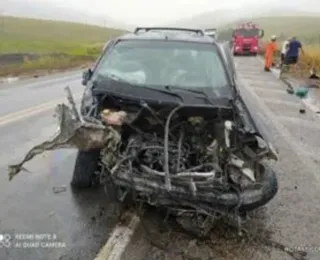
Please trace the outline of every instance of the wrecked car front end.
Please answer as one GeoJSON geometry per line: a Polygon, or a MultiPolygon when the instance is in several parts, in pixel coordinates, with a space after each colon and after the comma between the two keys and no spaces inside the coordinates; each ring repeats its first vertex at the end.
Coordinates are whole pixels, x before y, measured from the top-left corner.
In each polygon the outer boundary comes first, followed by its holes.
{"type": "Polygon", "coordinates": [[[276,181],[272,171],[262,161],[268,157],[274,157],[275,155],[268,145],[259,135],[245,133],[238,122],[233,120],[233,108],[229,107],[201,106],[178,106],[159,117],[159,122],[151,116],[148,122],[138,123],[133,128],[140,129],[138,133],[134,130],[123,143],[122,154],[123,160],[111,169],[114,183],[118,186],[124,188],[124,193],[134,189],[139,198],[154,206],[165,206],[180,214],[185,210],[191,212],[201,212],[210,215],[220,210],[224,212],[235,208],[246,211],[254,208],[259,204],[263,205],[273,197],[276,188],[276,181]],[[156,131],[150,131],[150,127],[156,129],[156,131]]]}
{"type": "Polygon", "coordinates": [[[75,148],[85,151],[96,149],[101,149],[101,166],[100,179],[103,185],[107,185],[111,181],[116,187],[119,200],[123,201],[126,196],[134,192],[136,200],[141,201],[153,206],[166,208],[173,215],[187,217],[192,217],[201,215],[211,219],[214,217],[233,214],[239,215],[263,205],[273,198],[277,191],[277,182],[275,174],[264,159],[277,159],[276,152],[259,134],[253,131],[252,126],[245,125],[243,118],[248,118],[240,108],[239,104],[232,103],[228,106],[216,105],[196,105],[154,106],[144,103],[134,106],[122,102],[121,109],[112,102],[101,102],[106,106],[101,109],[99,120],[95,118],[87,119],[81,117],[77,111],[70,92],[69,93],[70,107],[64,104],[58,105],[56,110],[59,121],[59,133],[52,140],[44,142],[30,150],[22,162],[9,168],[11,180],[22,168],[24,163],[38,154],[48,150],[64,148],[75,148]]]}
{"type": "MultiPolygon", "coordinates": [[[[59,122],[59,133],[52,139],[34,147],[27,154],[20,164],[9,166],[9,178],[11,179],[23,169],[23,164],[44,151],[65,148],[76,148],[80,153],[97,154],[97,167],[90,168],[99,178],[100,183],[108,189],[112,182],[119,200],[123,202],[128,195],[133,195],[134,200],[154,206],[166,209],[168,213],[175,215],[179,218],[197,218],[201,216],[209,220],[200,222],[211,223],[216,217],[233,215],[237,218],[249,211],[264,205],[274,197],[278,189],[276,176],[266,160],[270,159],[277,160],[277,152],[259,131],[248,109],[233,84],[218,48],[210,42],[204,44],[177,42],[166,41],[135,42],[123,41],[113,59],[111,54],[102,58],[94,73],[95,77],[87,87],[81,104],[81,113],[78,113],[71,93],[68,88],[68,98],[70,106],[59,104],[56,111],[59,122]],[[175,51],[179,54],[169,63],[175,51]],[[196,58],[188,54],[196,52],[196,58]],[[128,61],[129,57],[134,57],[135,61],[128,61]],[[144,54],[146,50],[151,50],[149,55],[144,54]],[[158,52],[158,57],[151,56],[158,52]],[[178,53],[184,48],[186,52],[178,53]],[[160,62],[161,56],[164,61],[160,62]]],[[[78,156],[75,168],[80,169],[82,175],[88,174],[88,167],[93,164],[90,155],[87,164],[81,164],[82,156],[78,156]]]]}

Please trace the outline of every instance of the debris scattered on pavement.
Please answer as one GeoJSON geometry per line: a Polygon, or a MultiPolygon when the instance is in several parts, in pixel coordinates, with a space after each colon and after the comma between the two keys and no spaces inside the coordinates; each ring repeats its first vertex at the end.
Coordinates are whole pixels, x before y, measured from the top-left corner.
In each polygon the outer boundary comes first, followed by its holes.
{"type": "Polygon", "coordinates": [[[303,114],[307,111],[303,108],[300,108],[299,111],[299,113],[303,114]]]}
{"type": "Polygon", "coordinates": [[[296,96],[300,97],[301,98],[305,98],[307,95],[309,90],[308,87],[299,87],[295,92],[296,96]]]}
{"type": "Polygon", "coordinates": [[[312,68],[309,73],[310,73],[309,79],[320,79],[320,77],[317,73],[316,69],[314,68],[312,68]]]}
{"type": "Polygon", "coordinates": [[[306,260],[307,252],[300,250],[295,250],[284,243],[274,240],[271,233],[261,227],[257,228],[258,227],[247,226],[248,229],[243,229],[243,235],[240,236],[235,228],[229,225],[225,220],[221,219],[216,224],[214,231],[203,237],[199,237],[199,234],[195,234],[192,232],[185,232],[185,229],[178,229],[173,221],[172,224],[168,223],[166,231],[160,231],[160,226],[155,229],[154,226],[149,219],[145,219],[137,213],[139,215],[144,233],[144,235],[152,246],[164,252],[165,256],[174,255],[181,256],[182,259],[220,259],[222,255],[224,259],[235,259],[235,255],[228,255],[228,248],[240,248],[239,246],[246,244],[249,248],[253,248],[256,250],[274,249],[282,252],[295,260],[306,260]],[[172,237],[178,238],[176,237],[182,236],[183,243],[172,246],[172,237]],[[208,245],[208,250],[212,253],[211,257],[206,256],[205,258],[197,252],[205,250],[208,245]]]}
{"type": "Polygon", "coordinates": [[[62,186],[54,187],[52,188],[54,193],[57,193],[55,194],[65,192],[67,189],[68,188],[64,185],[62,186]]]}
{"type": "Polygon", "coordinates": [[[288,86],[287,91],[289,94],[294,94],[294,92],[293,88],[289,87],[288,86]]]}

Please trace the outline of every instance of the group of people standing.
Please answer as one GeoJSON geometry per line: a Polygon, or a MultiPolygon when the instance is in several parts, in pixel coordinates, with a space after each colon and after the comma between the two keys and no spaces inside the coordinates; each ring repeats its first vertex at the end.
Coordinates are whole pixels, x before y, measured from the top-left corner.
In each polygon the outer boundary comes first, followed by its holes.
{"type": "MultiPolygon", "coordinates": [[[[299,55],[301,50],[302,54],[304,54],[304,50],[303,50],[301,42],[294,37],[292,37],[283,42],[283,44],[281,50],[281,67],[283,67],[283,65],[293,65],[294,69],[296,69],[296,65],[298,61],[299,55]]],[[[272,36],[270,42],[267,44],[265,54],[265,61],[264,70],[266,71],[270,71],[270,69],[273,65],[274,54],[278,51],[277,40],[277,39],[276,35],[272,36]]]]}

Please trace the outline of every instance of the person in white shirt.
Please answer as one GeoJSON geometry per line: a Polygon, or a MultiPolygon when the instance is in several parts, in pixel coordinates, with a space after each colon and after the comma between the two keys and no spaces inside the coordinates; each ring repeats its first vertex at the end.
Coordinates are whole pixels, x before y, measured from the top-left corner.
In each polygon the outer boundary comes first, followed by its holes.
{"type": "Polygon", "coordinates": [[[285,61],[286,54],[288,50],[288,48],[291,38],[288,39],[283,42],[283,43],[281,51],[281,65],[283,65],[285,61]]]}

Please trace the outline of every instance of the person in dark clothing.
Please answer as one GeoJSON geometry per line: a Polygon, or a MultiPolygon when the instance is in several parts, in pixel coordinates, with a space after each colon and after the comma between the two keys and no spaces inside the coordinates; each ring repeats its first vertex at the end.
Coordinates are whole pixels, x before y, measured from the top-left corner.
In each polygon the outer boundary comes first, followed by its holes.
{"type": "Polygon", "coordinates": [[[302,45],[300,41],[295,38],[297,37],[292,37],[288,45],[288,48],[285,59],[285,64],[288,65],[293,65],[294,69],[295,71],[298,60],[299,56],[299,53],[300,49],[303,55],[304,53],[304,49],[303,51],[302,45]]]}

